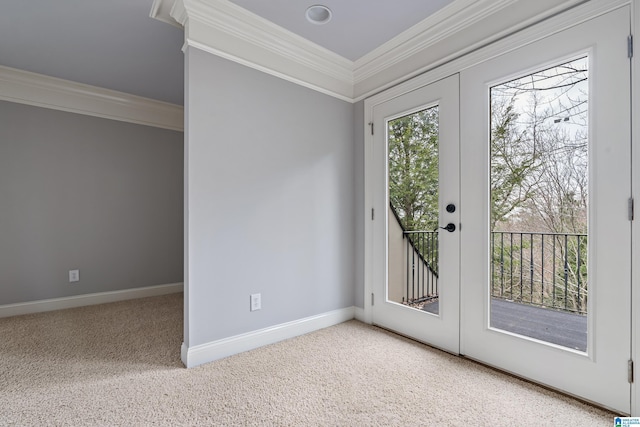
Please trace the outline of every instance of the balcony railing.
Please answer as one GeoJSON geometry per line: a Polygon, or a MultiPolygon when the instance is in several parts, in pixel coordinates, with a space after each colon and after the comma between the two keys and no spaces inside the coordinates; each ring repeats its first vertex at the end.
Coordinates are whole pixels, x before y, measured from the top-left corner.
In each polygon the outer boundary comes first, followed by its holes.
{"type": "MultiPolygon", "coordinates": [[[[588,298],[587,255],[587,234],[514,232],[491,232],[490,245],[491,256],[490,265],[490,282],[491,296],[515,302],[581,314],[587,314],[588,298]]],[[[411,305],[438,299],[438,260],[438,231],[403,231],[406,268],[402,302],[411,305]]]]}
{"type": "Polygon", "coordinates": [[[587,234],[555,233],[500,232],[491,232],[491,296],[516,302],[582,314],[587,314],[588,283],[587,274],[587,234]]]}
{"type": "Polygon", "coordinates": [[[403,236],[406,242],[406,287],[403,298],[403,302],[409,304],[415,304],[438,298],[438,231],[403,231],[403,236]]]}

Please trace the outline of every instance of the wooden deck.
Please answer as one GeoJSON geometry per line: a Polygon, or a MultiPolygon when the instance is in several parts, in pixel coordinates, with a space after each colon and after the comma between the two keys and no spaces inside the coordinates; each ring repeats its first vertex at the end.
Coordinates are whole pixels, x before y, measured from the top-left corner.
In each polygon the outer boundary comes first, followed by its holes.
{"type": "MultiPolygon", "coordinates": [[[[491,327],[503,330],[581,351],[586,351],[587,343],[587,316],[550,309],[526,305],[494,298],[491,303],[491,327]]],[[[438,313],[438,301],[423,306],[423,310],[433,313],[438,313]]]]}

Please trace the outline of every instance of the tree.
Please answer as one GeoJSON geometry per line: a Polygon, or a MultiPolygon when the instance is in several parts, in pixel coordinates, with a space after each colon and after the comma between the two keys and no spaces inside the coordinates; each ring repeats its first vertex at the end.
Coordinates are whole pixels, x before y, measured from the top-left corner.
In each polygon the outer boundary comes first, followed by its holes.
{"type": "Polygon", "coordinates": [[[535,179],[532,179],[534,171],[538,168],[539,155],[535,150],[535,146],[527,137],[527,132],[519,128],[517,121],[519,116],[514,107],[516,94],[499,94],[499,90],[493,89],[491,100],[491,152],[490,156],[491,176],[491,208],[490,229],[495,230],[497,225],[506,222],[511,214],[533,198],[535,191],[535,179]]]}
{"type": "Polygon", "coordinates": [[[503,286],[505,265],[510,273],[516,269],[515,283],[508,284],[519,289],[519,293],[509,298],[526,300],[536,293],[540,294],[537,304],[566,307],[575,311],[586,312],[587,266],[588,156],[588,127],[587,58],[580,58],[491,88],[491,152],[491,231],[503,230],[534,233],[523,239],[522,235],[510,236],[507,243],[494,244],[493,262],[493,283],[503,286]],[[543,234],[546,239],[546,252],[532,250],[544,246],[543,234]],[[505,262],[505,252],[510,255],[505,262]]]}
{"type": "Polygon", "coordinates": [[[436,106],[390,121],[388,127],[389,173],[389,194],[390,202],[398,214],[405,230],[432,230],[438,226],[438,177],[439,173],[438,150],[438,107],[436,106]]]}

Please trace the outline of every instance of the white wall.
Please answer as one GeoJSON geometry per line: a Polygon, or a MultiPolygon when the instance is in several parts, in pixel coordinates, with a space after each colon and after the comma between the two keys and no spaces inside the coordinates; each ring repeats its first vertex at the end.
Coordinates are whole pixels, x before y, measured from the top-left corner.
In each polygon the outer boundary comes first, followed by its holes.
{"type": "Polygon", "coordinates": [[[350,104],[190,47],[186,54],[186,210],[186,248],[188,260],[185,265],[187,316],[185,324],[185,344],[187,348],[354,305],[355,250],[354,131],[354,107],[350,104]],[[249,312],[249,298],[252,293],[262,293],[262,311],[249,312]]]}

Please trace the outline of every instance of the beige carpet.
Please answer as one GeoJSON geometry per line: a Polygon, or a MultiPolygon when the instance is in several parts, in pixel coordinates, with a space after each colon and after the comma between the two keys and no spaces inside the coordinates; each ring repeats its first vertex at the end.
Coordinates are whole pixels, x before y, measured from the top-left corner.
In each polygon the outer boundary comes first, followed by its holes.
{"type": "Polygon", "coordinates": [[[0,426],[53,426],[221,425],[328,426],[611,426],[615,415],[373,327],[353,321],[188,370],[180,363],[179,352],[182,336],[182,294],[166,296],[10,318],[0,320],[0,426]]]}

